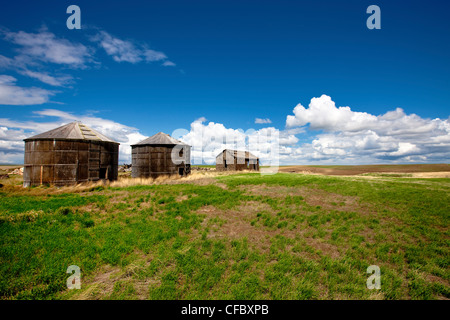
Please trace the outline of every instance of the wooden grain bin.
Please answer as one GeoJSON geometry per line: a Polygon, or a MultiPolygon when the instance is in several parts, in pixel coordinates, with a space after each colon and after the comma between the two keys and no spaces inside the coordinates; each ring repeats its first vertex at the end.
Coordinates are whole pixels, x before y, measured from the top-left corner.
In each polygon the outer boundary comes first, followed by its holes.
{"type": "Polygon", "coordinates": [[[38,135],[25,139],[25,152],[23,182],[24,187],[46,184],[58,186],[73,185],[84,182],[91,181],[96,181],[102,179],[113,180],[117,180],[118,174],[118,152],[119,144],[96,131],[86,126],[79,122],[73,122],[38,135]]]}
{"type": "Polygon", "coordinates": [[[185,176],[190,173],[190,157],[191,147],[173,138],[170,135],[160,132],[132,146],[132,178],[155,178],[162,175],[176,175],[185,176]]]}
{"type": "Polygon", "coordinates": [[[259,158],[250,153],[251,152],[225,149],[216,157],[216,171],[231,171],[252,170],[259,171],[259,158]]]}

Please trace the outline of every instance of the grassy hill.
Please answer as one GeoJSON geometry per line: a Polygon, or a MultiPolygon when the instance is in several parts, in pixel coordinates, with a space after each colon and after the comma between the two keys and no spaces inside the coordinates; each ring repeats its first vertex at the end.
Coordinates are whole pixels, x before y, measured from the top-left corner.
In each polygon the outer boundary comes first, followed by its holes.
{"type": "Polygon", "coordinates": [[[146,185],[119,183],[109,185],[59,189],[46,187],[24,189],[13,185],[0,188],[0,299],[441,299],[450,298],[449,245],[450,179],[423,179],[388,177],[338,177],[282,173],[264,176],[253,172],[164,182],[146,185]],[[78,265],[81,269],[81,290],[68,290],[66,285],[68,265],[78,265]],[[381,267],[381,290],[366,289],[367,269],[371,264],[381,267]]]}

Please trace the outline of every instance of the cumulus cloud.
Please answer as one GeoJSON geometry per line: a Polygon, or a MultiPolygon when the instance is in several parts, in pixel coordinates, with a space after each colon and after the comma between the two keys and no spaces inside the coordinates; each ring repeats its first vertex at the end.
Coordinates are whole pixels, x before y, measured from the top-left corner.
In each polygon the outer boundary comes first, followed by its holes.
{"type": "Polygon", "coordinates": [[[123,40],[113,36],[105,31],[99,31],[95,36],[91,37],[91,41],[98,43],[99,46],[104,49],[106,53],[112,57],[117,62],[128,62],[134,64],[144,61],[147,62],[163,61],[163,66],[176,66],[173,62],[168,60],[167,56],[162,52],[146,48],[146,45],[140,45],[130,40],[123,40]]]}
{"type": "Polygon", "coordinates": [[[0,152],[9,153],[20,153],[23,149],[23,143],[20,142],[26,137],[23,130],[19,129],[19,130],[10,129],[6,127],[2,126],[0,129],[0,152]]]}
{"type": "Polygon", "coordinates": [[[336,108],[335,104],[329,96],[323,95],[319,98],[312,98],[308,110],[299,104],[293,109],[294,116],[290,115],[287,116],[286,125],[287,128],[309,124],[311,129],[316,130],[339,131],[358,131],[376,123],[377,117],[374,116],[367,113],[353,111],[348,107],[342,107],[336,108]]]}
{"type": "Polygon", "coordinates": [[[271,120],[267,118],[265,119],[259,118],[255,118],[255,124],[271,124],[272,122],[271,120]]]}
{"type": "Polygon", "coordinates": [[[289,133],[285,131],[281,131],[280,133],[280,137],[279,144],[283,146],[291,146],[296,144],[300,141],[299,140],[294,134],[289,134],[289,133]]]}
{"type": "Polygon", "coordinates": [[[71,122],[77,120],[110,138],[120,143],[119,152],[119,163],[131,163],[131,145],[136,143],[146,138],[145,136],[140,133],[138,129],[107,119],[86,115],[79,115],[53,109],[46,109],[34,112],[38,116],[42,119],[48,121],[15,121],[8,119],[0,118],[0,163],[23,163],[23,152],[24,146],[23,139],[55,128],[71,122]],[[50,122],[49,118],[53,118],[50,122]]]}
{"type": "Polygon", "coordinates": [[[191,146],[191,162],[195,164],[214,164],[216,160],[216,156],[225,149],[230,149],[244,151],[249,151],[260,158],[261,163],[269,165],[274,165],[278,159],[279,130],[274,128],[264,128],[260,130],[249,129],[245,132],[241,129],[226,128],[223,124],[212,122],[205,124],[206,119],[202,117],[191,123],[190,131],[178,138],[191,146]]]}
{"type": "Polygon", "coordinates": [[[310,132],[318,131],[310,143],[303,143],[290,158],[286,155],[282,160],[295,162],[302,161],[325,161],[347,163],[371,163],[387,161],[421,162],[426,161],[447,161],[450,157],[450,123],[448,119],[425,119],[413,114],[408,115],[401,108],[376,116],[368,113],[352,111],[350,107],[337,107],[329,96],[323,95],[321,97],[312,99],[308,109],[299,104],[293,110],[294,115],[288,115],[286,121],[286,127],[290,129],[298,127],[305,128],[307,125],[310,132]]]}
{"type": "Polygon", "coordinates": [[[206,125],[202,123],[206,120],[201,118],[191,123],[191,128],[190,132],[180,138],[180,140],[192,146],[191,152],[192,162],[198,164],[204,163],[211,164],[215,163],[215,157],[224,149],[228,148],[233,149],[237,146],[245,146],[245,136],[243,132],[233,129],[227,129],[223,124],[210,122],[206,125]]]}
{"type": "Polygon", "coordinates": [[[24,149],[24,144],[22,140],[27,137],[26,136],[23,129],[11,129],[4,126],[0,126],[0,163],[5,164],[18,164],[23,163],[24,158],[24,154],[23,147],[24,149]]]}
{"type": "Polygon", "coordinates": [[[20,87],[16,85],[17,79],[11,76],[5,75],[0,75],[0,105],[36,105],[45,103],[49,101],[49,97],[55,94],[55,92],[44,89],[32,87],[28,88],[20,87]]]}
{"type": "Polygon", "coordinates": [[[196,122],[205,122],[208,120],[204,117],[201,117],[195,120],[193,121],[196,122]]]}
{"type": "Polygon", "coordinates": [[[259,150],[272,148],[275,144],[267,138],[276,135],[276,146],[280,164],[363,164],[386,163],[447,162],[450,157],[450,119],[425,119],[413,114],[407,114],[400,108],[378,115],[354,111],[349,107],[337,107],[330,97],[324,96],[317,98],[312,98],[308,109],[298,104],[294,110],[294,115],[287,116],[286,129],[282,130],[271,127],[258,130],[249,129],[245,132],[241,129],[229,128],[220,123],[208,122],[202,117],[191,123],[190,131],[181,136],[181,139],[192,146],[193,163],[203,163],[214,164],[216,155],[224,149],[248,150],[257,149],[253,152],[263,159],[271,159],[259,150]],[[251,142],[255,137],[259,139],[256,144],[251,142]]]}

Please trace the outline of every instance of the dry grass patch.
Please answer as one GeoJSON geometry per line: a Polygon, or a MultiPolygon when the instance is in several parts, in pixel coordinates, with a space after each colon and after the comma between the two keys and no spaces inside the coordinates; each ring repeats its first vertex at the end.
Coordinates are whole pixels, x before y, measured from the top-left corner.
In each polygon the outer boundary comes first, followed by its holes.
{"type": "Polygon", "coordinates": [[[126,287],[126,299],[147,300],[150,286],[159,286],[161,282],[157,277],[140,277],[139,274],[148,267],[153,258],[140,254],[140,258],[123,269],[119,267],[115,267],[108,265],[103,266],[96,274],[86,279],[82,277],[81,286],[81,290],[73,294],[69,299],[74,300],[98,300],[123,298],[121,295],[126,287]]]}
{"type": "Polygon", "coordinates": [[[212,206],[205,206],[196,211],[199,214],[207,216],[201,225],[206,228],[209,224],[210,231],[206,237],[210,239],[236,239],[247,238],[250,245],[263,251],[267,251],[270,246],[270,238],[275,235],[280,234],[281,230],[268,230],[256,227],[251,225],[251,220],[255,217],[257,213],[262,211],[274,213],[269,205],[253,201],[250,201],[245,204],[231,210],[222,210],[212,206]]]}
{"type": "Polygon", "coordinates": [[[304,239],[308,245],[317,250],[319,250],[322,255],[326,255],[334,259],[336,259],[342,257],[341,250],[346,249],[342,247],[340,251],[338,246],[326,242],[322,239],[318,238],[307,238],[305,237],[304,239]]]}
{"type": "MultiPolygon", "coordinates": [[[[275,217],[276,213],[268,204],[254,201],[250,201],[245,204],[231,210],[222,210],[212,206],[206,206],[199,209],[196,213],[205,215],[206,217],[202,224],[203,228],[209,227],[209,231],[207,235],[207,239],[239,239],[246,238],[250,246],[264,253],[269,251],[273,238],[277,236],[282,236],[290,239],[303,238],[306,244],[316,250],[319,250],[321,254],[328,255],[333,258],[341,257],[341,252],[337,246],[326,242],[326,238],[312,237],[308,235],[313,229],[302,225],[294,229],[278,228],[271,228],[252,225],[251,221],[261,212],[269,213],[275,217]]],[[[302,255],[309,255],[302,251],[302,255]]],[[[329,234],[325,237],[329,239],[329,234]]]]}
{"type": "Polygon", "coordinates": [[[319,206],[326,210],[331,210],[351,212],[357,212],[365,214],[377,214],[377,212],[370,208],[369,204],[363,204],[357,196],[345,196],[319,189],[315,189],[304,187],[269,186],[263,184],[261,185],[244,185],[240,186],[240,189],[245,191],[249,195],[259,195],[280,198],[284,198],[287,196],[302,196],[307,204],[311,206],[319,206]]]}

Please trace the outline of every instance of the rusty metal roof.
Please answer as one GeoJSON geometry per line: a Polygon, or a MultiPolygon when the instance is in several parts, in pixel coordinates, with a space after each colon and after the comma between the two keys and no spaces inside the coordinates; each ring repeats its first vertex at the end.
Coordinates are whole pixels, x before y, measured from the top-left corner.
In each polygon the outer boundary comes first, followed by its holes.
{"type": "Polygon", "coordinates": [[[100,141],[116,143],[119,144],[115,141],[114,141],[100,133],[85,125],[80,122],[76,121],[62,126],[46,132],[24,139],[24,141],[35,140],[57,139],[60,140],[79,140],[100,141]]]}
{"type": "Polygon", "coordinates": [[[162,132],[160,132],[156,134],[133,145],[131,146],[138,145],[188,145],[186,144],[173,138],[169,135],[162,132]]]}
{"type": "Polygon", "coordinates": [[[226,149],[219,153],[216,158],[220,156],[224,153],[226,153],[226,157],[242,158],[249,159],[258,159],[258,157],[247,151],[242,151],[226,149]]]}

